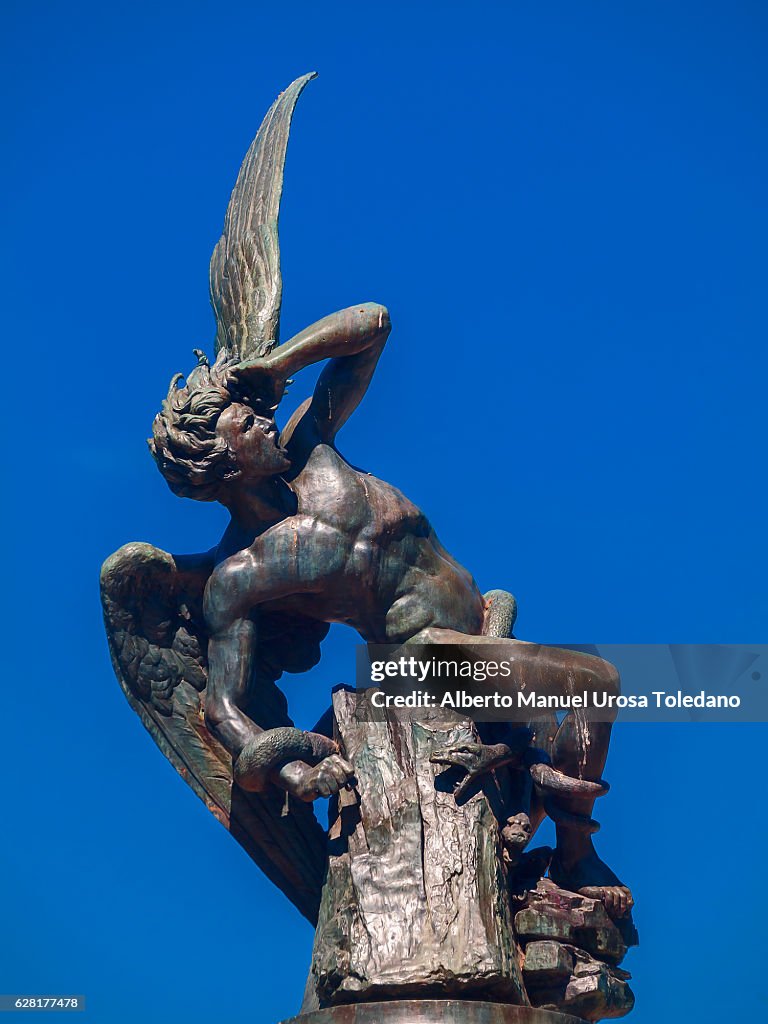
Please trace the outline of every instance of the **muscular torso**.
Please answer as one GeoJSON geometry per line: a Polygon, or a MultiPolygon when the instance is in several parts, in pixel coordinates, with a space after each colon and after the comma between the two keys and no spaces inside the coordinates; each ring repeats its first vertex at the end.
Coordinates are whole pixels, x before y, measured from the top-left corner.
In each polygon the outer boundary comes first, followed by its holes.
{"type": "Polygon", "coordinates": [[[297,437],[292,441],[295,473],[289,480],[297,500],[296,512],[261,534],[253,549],[258,551],[259,569],[265,578],[287,573],[294,583],[289,594],[261,593],[257,604],[266,610],[292,610],[323,621],[350,624],[367,642],[404,642],[429,625],[450,628],[473,635],[482,632],[483,600],[472,576],[444,550],[425,515],[396,488],[350,466],[333,447],[323,443],[305,444],[297,437]]]}

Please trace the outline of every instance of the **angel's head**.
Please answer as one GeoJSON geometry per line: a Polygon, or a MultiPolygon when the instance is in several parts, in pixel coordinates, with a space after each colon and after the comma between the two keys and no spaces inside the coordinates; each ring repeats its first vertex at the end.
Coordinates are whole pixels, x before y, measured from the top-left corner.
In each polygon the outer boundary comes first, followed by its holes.
{"type": "Polygon", "coordinates": [[[152,455],[172,491],[177,495],[205,501],[223,500],[234,483],[255,483],[284,472],[291,466],[286,453],[280,446],[273,410],[253,400],[242,389],[232,367],[237,362],[222,352],[212,367],[201,353],[199,363],[182,387],[178,384],[184,375],[176,374],[152,428],[153,435],[148,442],[152,455]]]}

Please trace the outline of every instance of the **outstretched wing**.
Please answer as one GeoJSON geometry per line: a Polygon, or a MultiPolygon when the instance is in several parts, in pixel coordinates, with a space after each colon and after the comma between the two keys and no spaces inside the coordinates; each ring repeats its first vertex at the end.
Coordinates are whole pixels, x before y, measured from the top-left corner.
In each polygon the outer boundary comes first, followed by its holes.
{"type": "MultiPolygon", "coordinates": [[[[101,575],[101,594],[109,646],[116,675],[129,702],[166,757],[214,815],[226,827],[256,863],[312,923],[316,921],[326,860],[326,836],[309,805],[289,798],[277,789],[265,794],[247,793],[233,783],[231,756],[207,730],[204,719],[205,688],[207,681],[207,640],[202,615],[204,585],[213,568],[212,555],[174,556],[147,544],[135,543],[124,546],[104,562],[101,575]]],[[[285,698],[275,684],[283,671],[304,671],[318,661],[320,643],[329,627],[298,616],[273,613],[262,616],[250,714],[262,728],[291,725],[285,698]]]]}
{"type": "Polygon", "coordinates": [[[278,342],[280,310],[282,295],[278,233],[278,221],[285,157],[293,110],[300,94],[316,73],[310,73],[294,81],[277,99],[268,112],[242,164],[227,210],[223,234],[213,252],[210,267],[210,298],[217,320],[216,353],[224,348],[233,357],[241,359],[266,355],[278,342]]]}

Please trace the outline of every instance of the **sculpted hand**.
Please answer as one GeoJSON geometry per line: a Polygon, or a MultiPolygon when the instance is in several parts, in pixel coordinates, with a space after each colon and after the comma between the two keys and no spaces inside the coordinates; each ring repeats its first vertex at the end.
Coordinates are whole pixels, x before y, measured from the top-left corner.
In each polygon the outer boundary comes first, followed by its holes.
{"type": "Polygon", "coordinates": [[[281,783],[292,795],[305,802],[313,802],[315,799],[329,797],[337,793],[344,788],[350,788],[354,783],[354,770],[351,764],[338,754],[332,754],[313,767],[301,762],[294,762],[288,765],[279,773],[281,783]]]}
{"type": "Polygon", "coordinates": [[[268,356],[249,359],[241,362],[234,367],[233,372],[241,385],[251,399],[256,399],[270,406],[277,406],[282,398],[288,385],[292,383],[281,370],[276,360],[268,356]]]}
{"type": "Polygon", "coordinates": [[[233,770],[235,780],[241,788],[253,792],[266,792],[273,783],[285,789],[299,798],[308,802],[319,796],[327,796],[338,791],[353,775],[353,769],[339,754],[339,747],[332,739],[319,733],[307,732],[291,727],[278,727],[254,733],[242,749],[234,763],[233,770]]]}

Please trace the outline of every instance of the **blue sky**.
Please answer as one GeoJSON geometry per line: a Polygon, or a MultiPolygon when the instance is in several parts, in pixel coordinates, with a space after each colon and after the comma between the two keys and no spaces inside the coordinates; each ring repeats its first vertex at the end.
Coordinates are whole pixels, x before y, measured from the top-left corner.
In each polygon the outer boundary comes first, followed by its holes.
{"type": "MultiPolygon", "coordinates": [[[[100,618],[96,576],[105,555],[136,538],[179,552],[208,548],[225,525],[221,510],[172,497],[143,443],[172,373],[191,368],[193,347],[213,348],[206,272],[240,160],[276,92],[308,69],[321,72],[299,101],[289,150],[281,231],[284,281],[283,337],[337,308],[368,299],[388,304],[395,329],[370,393],[338,441],[347,458],[399,486],[429,514],[446,546],[472,571],[483,589],[510,588],[520,600],[519,636],[550,642],[766,642],[766,189],[766,8],[758,3],[498,3],[89,4],[6,3],[2,20],[4,247],[7,468],[3,515],[10,584],[6,586],[3,895],[0,991],[86,993],[92,1022],[276,1021],[296,1012],[309,959],[311,931],[176,777],[127,707],[111,674],[100,618]]],[[[761,869],[766,840],[762,771],[766,726],[618,726],[606,773],[614,788],[601,805],[600,851],[634,889],[643,944],[625,962],[635,976],[635,1024],[739,1019],[767,1006],[761,978],[765,895],[761,869]]],[[[337,629],[317,670],[285,684],[296,721],[311,726],[334,684],[351,677],[354,636],[337,629]]],[[[307,373],[292,389],[294,405],[313,384],[307,373]]]]}

